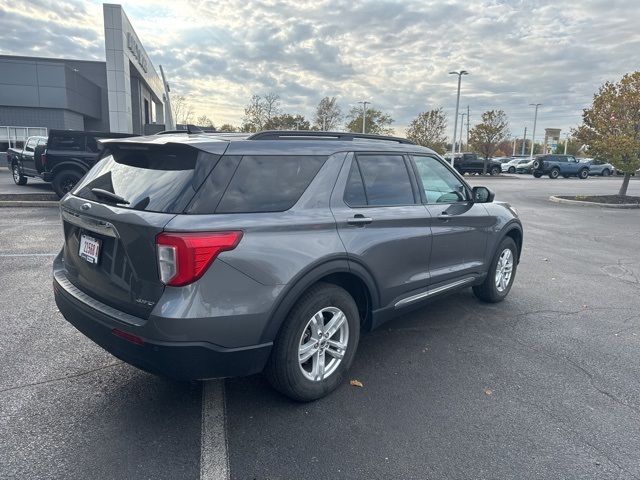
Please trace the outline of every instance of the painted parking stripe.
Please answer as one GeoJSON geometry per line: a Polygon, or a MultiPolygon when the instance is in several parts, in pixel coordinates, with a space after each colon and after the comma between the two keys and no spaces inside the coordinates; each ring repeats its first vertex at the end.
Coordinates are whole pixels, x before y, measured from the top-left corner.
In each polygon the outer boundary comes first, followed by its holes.
{"type": "Polygon", "coordinates": [[[40,257],[54,257],[58,255],[58,253],[24,253],[8,254],[0,253],[0,257],[35,257],[33,256],[40,257]]]}
{"type": "Polygon", "coordinates": [[[202,406],[201,447],[200,480],[228,480],[230,476],[227,445],[225,399],[224,380],[203,381],[202,406]]]}

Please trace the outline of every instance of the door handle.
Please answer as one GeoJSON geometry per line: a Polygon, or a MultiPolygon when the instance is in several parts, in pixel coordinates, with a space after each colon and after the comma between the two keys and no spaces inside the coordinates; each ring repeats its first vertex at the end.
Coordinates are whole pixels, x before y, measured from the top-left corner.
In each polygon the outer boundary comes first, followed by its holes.
{"type": "Polygon", "coordinates": [[[446,212],[442,212],[436,217],[440,220],[444,221],[448,221],[451,217],[451,215],[446,212]]]}
{"type": "Polygon", "coordinates": [[[373,219],[369,217],[365,217],[365,216],[361,214],[357,214],[352,218],[347,219],[347,223],[348,225],[359,226],[363,226],[372,223],[373,219]]]}

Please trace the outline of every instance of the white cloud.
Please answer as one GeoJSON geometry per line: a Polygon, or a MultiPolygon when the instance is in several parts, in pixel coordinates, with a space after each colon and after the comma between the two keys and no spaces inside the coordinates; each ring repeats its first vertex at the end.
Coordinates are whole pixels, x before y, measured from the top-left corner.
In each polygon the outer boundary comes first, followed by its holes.
{"type": "MultiPolygon", "coordinates": [[[[278,92],[282,98],[285,110],[310,116],[323,95],[337,95],[345,111],[360,98],[372,101],[374,106],[392,113],[398,133],[421,110],[443,106],[451,119],[455,102],[455,77],[447,75],[451,69],[465,68],[472,73],[463,80],[461,106],[471,105],[473,123],[485,109],[502,108],[509,114],[512,132],[519,135],[525,125],[532,126],[532,111],[528,103],[543,103],[539,116],[539,136],[545,127],[567,128],[579,124],[581,108],[587,105],[598,86],[638,67],[630,61],[640,48],[639,11],[636,0],[576,2],[571,0],[557,1],[396,1],[367,0],[269,1],[234,0],[144,1],[122,3],[154,63],[164,65],[174,92],[190,97],[198,114],[205,113],[218,122],[240,123],[245,103],[252,93],[278,92]]],[[[49,9],[46,2],[0,0],[0,52],[7,54],[40,55],[80,58],[103,58],[101,4],[67,0],[49,9]]]]}

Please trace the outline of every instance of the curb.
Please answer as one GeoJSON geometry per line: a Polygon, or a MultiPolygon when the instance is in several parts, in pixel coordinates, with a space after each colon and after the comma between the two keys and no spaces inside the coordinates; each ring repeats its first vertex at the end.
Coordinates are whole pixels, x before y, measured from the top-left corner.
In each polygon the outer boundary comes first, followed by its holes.
{"type": "Polygon", "coordinates": [[[0,202],[0,208],[7,207],[53,207],[57,208],[59,205],[59,201],[54,201],[18,200],[5,200],[0,202]]]}
{"type": "Polygon", "coordinates": [[[567,199],[562,198],[555,196],[550,196],[549,200],[556,203],[560,203],[578,205],[593,207],[605,208],[626,209],[640,209],[640,204],[610,204],[567,199]]]}

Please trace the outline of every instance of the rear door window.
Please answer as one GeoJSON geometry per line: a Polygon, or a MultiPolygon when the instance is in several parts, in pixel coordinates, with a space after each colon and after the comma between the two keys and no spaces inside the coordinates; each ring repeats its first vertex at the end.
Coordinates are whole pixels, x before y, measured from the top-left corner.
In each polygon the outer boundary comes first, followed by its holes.
{"type": "Polygon", "coordinates": [[[218,161],[221,156],[199,151],[190,147],[180,146],[169,148],[162,146],[149,146],[127,149],[114,148],[112,153],[98,162],[77,185],[73,192],[76,196],[124,208],[165,213],[181,213],[186,207],[218,161]],[[100,190],[116,195],[126,202],[118,202],[100,190]]]}
{"type": "Polygon", "coordinates": [[[415,203],[410,177],[402,155],[379,154],[358,154],[356,158],[361,173],[368,205],[373,206],[386,206],[409,205],[415,203]]]}
{"type": "Polygon", "coordinates": [[[48,148],[52,150],[79,151],[85,151],[85,136],[82,134],[58,134],[49,136],[48,148]]]}
{"type": "Polygon", "coordinates": [[[327,156],[254,156],[243,156],[236,171],[218,205],[215,213],[242,213],[275,212],[288,210],[295,204],[306,189],[327,159],[327,156]]]}

